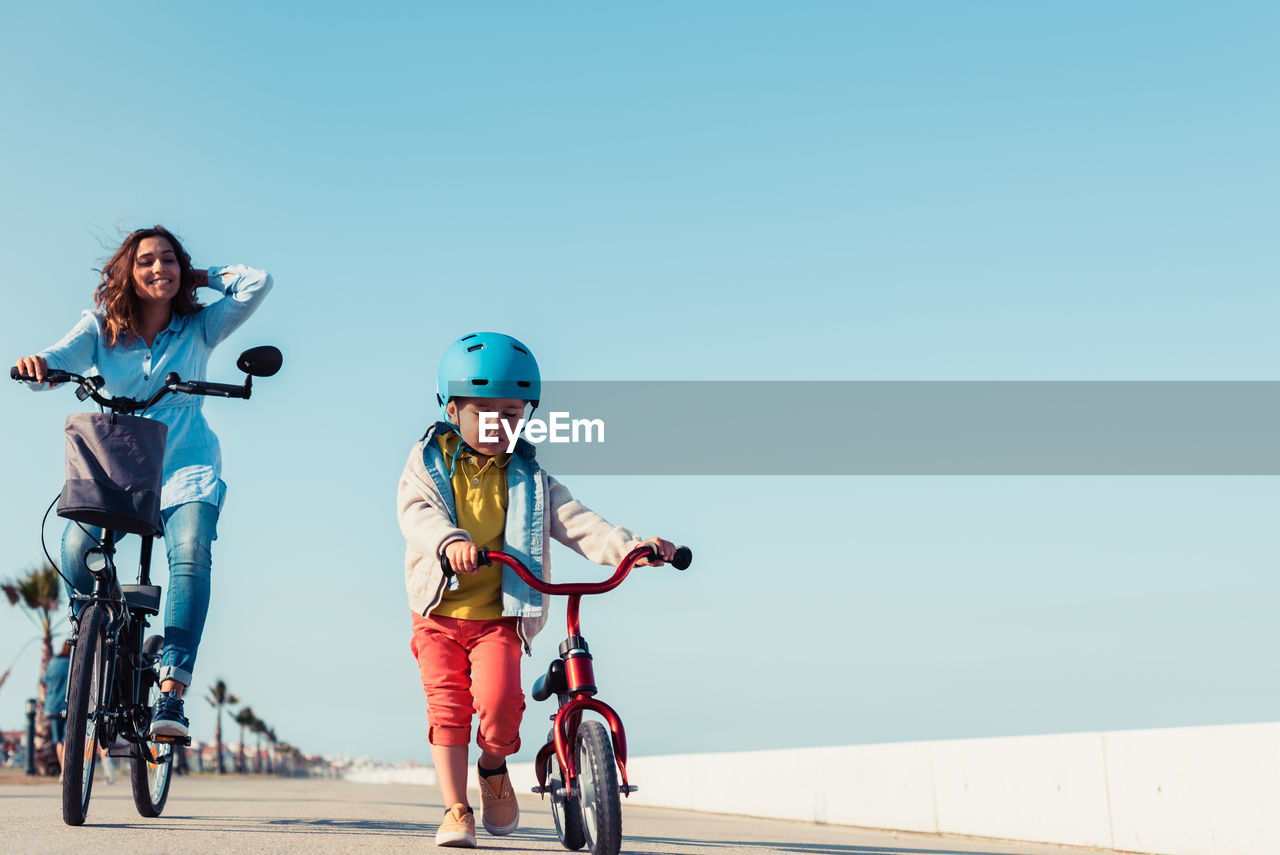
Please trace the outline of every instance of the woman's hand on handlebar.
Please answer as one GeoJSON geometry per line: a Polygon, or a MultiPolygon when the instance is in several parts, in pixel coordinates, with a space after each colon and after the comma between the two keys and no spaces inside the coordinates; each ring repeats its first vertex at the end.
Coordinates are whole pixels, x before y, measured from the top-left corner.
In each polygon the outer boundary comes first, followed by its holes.
{"type": "Polygon", "coordinates": [[[477,572],[480,566],[479,559],[479,551],[475,544],[469,541],[456,540],[446,545],[445,550],[445,555],[453,571],[460,574],[473,574],[477,572]]]}
{"type": "Polygon", "coordinates": [[[37,355],[19,358],[15,363],[20,375],[37,378],[37,382],[45,382],[48,372],[48,366],[45,358],[37,355]]]}
{"type": "Polygon", "coordinates": [[[637,562],[635,566],[662,566],[674,558],[677,547],[672,542],[656,537],[645,539],[641,544],[651,544],[658,554],[657,558],[645,558],[637,562]]]}

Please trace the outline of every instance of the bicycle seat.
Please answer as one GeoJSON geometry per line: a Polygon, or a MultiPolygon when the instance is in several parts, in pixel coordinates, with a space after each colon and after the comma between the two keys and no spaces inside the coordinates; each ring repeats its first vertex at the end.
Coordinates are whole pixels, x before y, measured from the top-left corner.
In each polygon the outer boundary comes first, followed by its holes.
{"type": "Polygon", "coordinates": [[[142,611],[150,615],[158,615],[162,588],[152,585],[121,585],[121,590],[129,609],[142,611]]]}
{"type": "Polygon", "coordinates": [[[545,701],[553,694],[567,694],[568,690],[564,661],[557,659],[551,662],[547,672],[535,681],[531,694],[536,701],[545,701]]]}

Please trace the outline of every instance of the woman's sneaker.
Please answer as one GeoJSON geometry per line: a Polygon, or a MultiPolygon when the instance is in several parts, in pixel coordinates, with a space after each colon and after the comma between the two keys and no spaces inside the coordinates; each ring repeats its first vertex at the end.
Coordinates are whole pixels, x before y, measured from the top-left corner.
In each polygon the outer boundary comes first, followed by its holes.
{"type": "Polygon", "coordinates": [[[445,817],[436,834],[435,841],[437,846],[445,847],[476,848],[475,820],[472,810],[459,802],[446,812],[445,817]]]}
{"type": "Polygon", "coordinates": [[[490,771],[477,766],[482,806],[482,822],[484,827],[491,835],[502,836],[510,834],[519,827],[519,807],[505,763],[500,770],[490,771]]]}
{"type": "Polygon", "coordinates": [[[175,696],[169,692],[162,692],[152,710],[152,719],[149,731],[151,737],[177,737],[184,738],[189,735],[189,721],[183,714],[183,703],[180,697],[175,696]]]}

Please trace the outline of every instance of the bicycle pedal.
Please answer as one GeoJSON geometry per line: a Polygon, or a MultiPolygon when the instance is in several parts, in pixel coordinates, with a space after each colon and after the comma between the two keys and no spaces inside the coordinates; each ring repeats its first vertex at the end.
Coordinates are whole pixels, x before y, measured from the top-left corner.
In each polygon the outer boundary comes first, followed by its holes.
{"type": "Polygon", "coordinates": [[[547,794],[551,792],[551,787],[536,786],[531,788],[531,792],[535,794],[547,794]]]}
{"type": "Polygon", "coordinates": [[[174,745],[190,746],[192,741],[189,736],[185,737],[174,735],[156,735],[151,737],[152,741],[160,743],[164,743],[174,745]]]}
{"type": "Polygon", "coordinates": [[[624,795],[628,795],[638,791],[639,787],[635,785],[619,785],[619,792],[624,795]]]}

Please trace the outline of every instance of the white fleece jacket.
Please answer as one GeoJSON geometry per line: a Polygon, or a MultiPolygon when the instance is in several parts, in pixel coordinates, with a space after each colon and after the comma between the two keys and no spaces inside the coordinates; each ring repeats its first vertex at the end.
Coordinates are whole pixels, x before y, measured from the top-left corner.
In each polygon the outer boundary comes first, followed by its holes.
{"type": "MultiPolygon", "coordinates": [[[[447,581],[440,564],[445,545],[456,540],[472,540],[466,531],[453,525],[444,499],[423,462],[423,444],[420,440],[413,447],[400,479],[397,495],[397,511],[401,531],[406,540],[405,579],[410,608],[417,614],[426,615],[442,600],[447,581]]],[[[548,511],[543,514],[543,580],[550,581],[550,543],[552,537],[597,564],[616,566],[628,552],[641,542],[642,538],[628,529],[613,525],[575,499],[563,485],[539,468],[536,476],[541,478],[548,511]]],[[[542,615],[520,619],[519,634],[528,653],[533,638],[545,625],[548,609],[545,597],[542,615]]]]}

